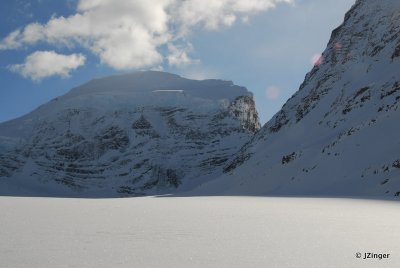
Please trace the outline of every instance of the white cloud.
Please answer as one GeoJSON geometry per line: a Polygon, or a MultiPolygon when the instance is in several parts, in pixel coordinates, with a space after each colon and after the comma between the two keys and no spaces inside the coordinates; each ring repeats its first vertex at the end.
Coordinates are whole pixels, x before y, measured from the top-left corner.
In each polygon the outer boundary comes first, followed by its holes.
{"type": "Polygon", "coordinates": [[[188,0],[184,1],[176,1],[177,8],[175,8],[173,13],[175,18],[179,23],[179,25],[184,34],[191,30],[195,26],[203,27],[208,30],[216,30],[223,26],[229,27],[236,21],[238,17],[245,18],[253,14],[273,8],[279,3],[294,3],[294,0],[188,0]]]}
{"type": "Polygon", "coordinates": [[[197,28],[208,30],[215,30],[233,25],[237,19],[247,20],[250,15],[273,8],[279,3],[291,3],[295,0],[80,0],[77,5],[75,14],[68,17],[54,17],[44,24],[33,23],[11,33],[0,42],[0,49],[14,49],[36,44],[40,42],[71,47],[80,46],[90,50],[100,58],[101,62],[117,69],[149,68],[161,65],[166,58],[170,64],[178,66],[187,64],[191,62],[189,55],[191,45],[176,45],[184,43],[190,33],[197,28]],[[161,52],[163,46],[168,46],[166,52],[161,52]]]}
{"type": "Polygon", "coordinates": [[[19,30],[17,30],[12,32],[0,42],[0,50],[10,49],[14,49],[18,48],[22,46],[22,42],[21,42],[18,40],[20,35],[21,35],[21,31],[19,30]]]}
{"type": "Polygon", "coordinates": [[[172,44],[168,44],[168,54],[167,58],[169,65],[174,66],[181,67],[186,66],[193,63],[198,63],[198,61],[191,59],[188,54],[193,48],[193,46],[189,43],[184,46],[180,45],[182,46],[175,45],[171,43],[172,44]]]}
{"type": "Polygon", "coordinates": [[[38,81],[44,78],[57,75],[63,77],[68,77],[71,71],[81,66],[85,63],[86,58],[81,54],[76,54],[66,55],[58,54],[53,51],[38,51],[29,55],[26,59],[24,63],[11,65],[8,67],[11,71],[19,73],[24,77],[29,78],[33,80],[38,81]]]}

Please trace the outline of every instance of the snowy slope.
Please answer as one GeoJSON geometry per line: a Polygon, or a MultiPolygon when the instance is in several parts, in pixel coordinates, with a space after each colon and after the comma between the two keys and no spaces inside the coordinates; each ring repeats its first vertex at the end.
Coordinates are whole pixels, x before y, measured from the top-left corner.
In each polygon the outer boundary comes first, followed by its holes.
{"type": "Polygon", "coordinates": [[[167,73],[150,71],[97,79],[72,90],[65,95],[55,99],[32,112],[18,119],[0,124],[0,183],[2,192],[40,192],[52,195],[104,196],[121,195],[137,195],[153,193],[173,192],[175,188],[189,189],[220,174],[223,163],[246,142],[260,127],[252,95],[247,89],[234,85],[230,81],[212,80],[195,81],[167,73]]]}
{"type": "Polygon", "coordinates": [[[226,174],[219,179],[198,190],[199,193],[302,195],[342,195],[385,196],[392,197],[400,195],[400,108],[400,0],[358,0],[346,15],[343,24],[334,31],[321,59],[307,75],[299,90],[291,97],[283,107],[255,136],[225,168],[226,174]]]}

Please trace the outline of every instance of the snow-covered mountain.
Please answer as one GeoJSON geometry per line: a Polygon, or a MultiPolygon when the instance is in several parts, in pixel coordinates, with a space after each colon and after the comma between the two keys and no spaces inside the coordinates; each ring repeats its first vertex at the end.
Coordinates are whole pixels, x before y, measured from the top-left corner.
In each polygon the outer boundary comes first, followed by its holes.
{"type": "Polygon", "coordinates": [[[321,58],[307,75],[299,89],[261,130],[252,96],[246,89],[225,81],[215,80],[196,81],[161,72],[143,72],[94,80],[40,107],[28,115],[0,125],[0,193],[26,191],[65,195],[98,196],[170,193],[192,190],[191,194],[294,195],[323,195],[400,197],[400,0],[357,0],[345,17],[343,24],[335,29],[321,58]]]}
{"type": "Polygon", "coordinates": [[[246,88],[237,86],[228,81],[214,80],[190,80],[168,73],[149,71],[97,79],[74,89],[65,95],[55,99],[21,118],[0,124],[0,192],[20,192],[50,194],[92,196],[131,195],[152,194],[179,191],[190,189],[221,174],[223,164],[248,141],[260,127],[252,95],[246,88]]]}
{"type": "Polygon", "coordinates": [[[202,187],[197,191],[205,193],[291,195],[339,195],[362,196],[400,196],[400,0],[357,0],[345,17],[343,24],[333,31],[331,38],[321,58],[307,75],[299,89],[286,103],[283,107],[225,167],[226,175],[202,187]]]}

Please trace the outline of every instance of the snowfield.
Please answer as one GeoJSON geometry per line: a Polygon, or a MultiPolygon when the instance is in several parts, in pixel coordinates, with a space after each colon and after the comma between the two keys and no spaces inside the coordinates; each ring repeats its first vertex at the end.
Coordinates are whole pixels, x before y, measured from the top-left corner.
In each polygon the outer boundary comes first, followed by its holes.
{"type": "Polygon", "coordinates": [[[77,199],[0,197],[0,267],[276,267],[400,267],[400,206],[399,202],[368,200],[319,198],[239,197],[153,197],[114,199],[77,199]],[[362,259],[366,252],[391,254],[385,259],[362,259]],[[361,260],[354,257],[358,251],[362,254],[361,260]]]}

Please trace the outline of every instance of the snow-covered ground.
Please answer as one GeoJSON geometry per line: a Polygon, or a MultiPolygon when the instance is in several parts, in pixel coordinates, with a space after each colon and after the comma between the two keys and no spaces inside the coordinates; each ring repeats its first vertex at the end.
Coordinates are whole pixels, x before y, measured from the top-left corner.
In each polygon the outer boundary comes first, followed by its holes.
{"type": "Polygon", "coordinates": [[[275,267],[400,267],[400,206],[399,202],[347,199],[311,198],[231,197],[152,197],[117,199],[72,199],[0,197],[0,267],[275,267]],[[363,257],[365,252],[390,254],[389,259],[358,259],[354,256],[359,251],[363,257]]]}

